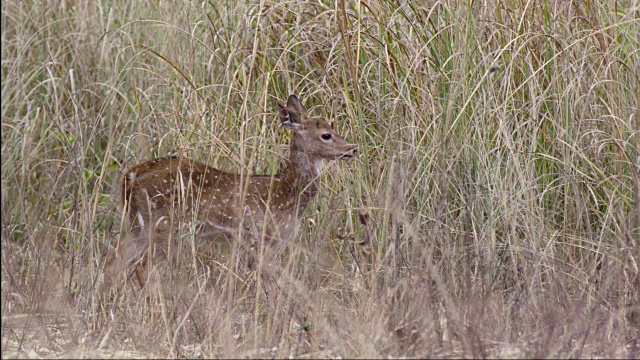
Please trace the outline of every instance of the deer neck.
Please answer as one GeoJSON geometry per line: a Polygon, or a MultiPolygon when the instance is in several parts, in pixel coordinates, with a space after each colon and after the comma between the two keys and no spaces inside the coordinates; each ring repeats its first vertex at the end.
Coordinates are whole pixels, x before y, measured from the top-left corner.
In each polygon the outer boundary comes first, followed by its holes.
{"type": "Polygon", "coordinates": [[[322,159],[318,158],[310,157],[301,149],[292,144],[290,151],[289,159],[285,168],[279,175],[280,181],[280,185],[279,192],[288,197],[294,199],[300,217],[318,192],[318,181],[322,159]]]}

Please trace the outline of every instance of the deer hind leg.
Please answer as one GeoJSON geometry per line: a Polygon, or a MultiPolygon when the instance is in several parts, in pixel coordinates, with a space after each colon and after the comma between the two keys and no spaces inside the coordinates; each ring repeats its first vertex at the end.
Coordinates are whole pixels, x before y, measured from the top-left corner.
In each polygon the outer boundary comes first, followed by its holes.
{"type": "Polygon", "coordinates": [[[134,271],[136,276],[136,278],[141,289],[144,289],[145,286],[149,276],[147,269],[146,269],[148,261],[148,256],[145,254],[135,265],[134,271]]]}
{"type": "Polygon", "coordinates": [[[118,275],[124,267],[122,260],[118,253],[117,249],[111,250],[106,254],[104,261],[104,265],[102,275],[102,281],[98,289],[98,293],[101,299],[106,299],[110,292],[118,275]]]}
{"type": "Polygon", "coordinates": [[[170,274],[170,263],[174,263],[176,255],[175,252],[180,246],[180,241],[176,241],[176,237],[179,233],[171,217],[163,216],[156,220],[155,225],[143,239],[146,245],[143,252],[140,256],[135,258],[134,269],[135,276],[142,291],[140,295],[148,298],[151,293],[156,293],[158,286],[162,287],[167,283],[164,278],[170,274]]]}
{"type": "MultiPolygon", "coordinates": [[[[131,265],[136,264],[136,271],[138,266],[138,261],[146,252],[148,245],[148,232],[143,221],[139,223],[135,223],[125,234],[121,234],[117,242],[116,249],[108,252],[104,261],[103,282],[100,291],[101,297],[107,297],[112,290],[117,292],[122,284],[124,284],[131,274],[131,265]]],[[[142,218],[142,216],[139,212],[136,216],[142,218]]]]}
{"type": "Polygon", "coordinates": [[[166,267],[166,247],[166,243],[160,240],[167,234],[154,232],[152,228],[144,231],[133,231],[127,236],[125,241],[120,242],[118,248],[108,254],[105,263],[104,287],[102,293],[104,297],[112,288],[116,295],[134,274],[141,291],[138,295],[143,298],[149,296],[149,287],[158,281],[151,281],[155,276],[164,272],[166,267]]]}

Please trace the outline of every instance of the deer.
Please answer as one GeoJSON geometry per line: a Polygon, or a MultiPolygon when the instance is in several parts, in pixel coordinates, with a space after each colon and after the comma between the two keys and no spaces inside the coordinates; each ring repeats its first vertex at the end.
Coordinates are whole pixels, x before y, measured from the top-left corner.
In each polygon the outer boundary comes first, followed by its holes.
{"type": "Polygon", "coordinates": [[[323,160],[347,160],[358,156],[357,147],[347,141],[333,130],[327,121],[314,117],[308,117],[306,109],[295,95],[290,95],[285,106],[277,101],[277,110],[282,126],[293,131],[287,160],[283,170],[273,175],[246,175],[224,172],[204,164],[179,155],[158,158],[127,168],[120,179],[120,193],[128,231],[119,237],[116,248],[107,253],[104,263],[102,295],[112,287],[114,279],[120,274],[125,276],[125,281],[134,271],[141,289],[145,287],[148,275],[145,268],[146,260],[153,254],[166,252],[167,241],[173,236],[174,241],[183,241],[185,235],[193,234],[197,243],[208,241],[241,241],[243,237],[262,238],[268,244],[274,241],[288,241],[295,238],[299,230],[303,215],[319,191],[318,181],[323,160]]]}

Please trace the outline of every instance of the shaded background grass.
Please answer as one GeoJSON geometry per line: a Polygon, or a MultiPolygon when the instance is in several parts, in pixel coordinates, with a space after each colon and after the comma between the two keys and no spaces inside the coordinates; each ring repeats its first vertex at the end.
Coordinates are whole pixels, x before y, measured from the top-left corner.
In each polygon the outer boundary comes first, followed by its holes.
{"type": "Polygon", "coordinates": [[[640,114],[640,4],[636,1],[510,1],[506,2],[286,1],[136,2],[116,1],[3,1],[2,6],[2,302],[3,355],[25,350],[35,355],[125,351],[121,356],[167,355],[174,356],[490,356],[639,356],[640,300],[638,259],[640,232],[640,114]],[[187,257],[176,278],[146,302],[135,286],[106,312],[98,307],[95,288],[105,252],[114,246],[123,222],[117,195],[117,180],[123,167],[176,151],[230,172],[276,173],[286,155],[288,133],[280,128],[274,104],[298,93],[311,114],[327,118],[346,139],[359,145],[362,155],[355,163],[325,163],[320,194],[306,214],[299,239],[275,263],[246,266],[246,255],[236,247],[206,251],[187,257]]]}

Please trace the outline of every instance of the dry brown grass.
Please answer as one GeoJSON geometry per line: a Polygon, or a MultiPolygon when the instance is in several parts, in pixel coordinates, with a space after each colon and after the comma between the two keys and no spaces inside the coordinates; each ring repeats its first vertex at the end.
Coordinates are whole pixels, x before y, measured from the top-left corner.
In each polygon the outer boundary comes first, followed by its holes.
{"type": "Polygon", "coordinates": [[[640,357],[640,243],[640,3],[633,1],[464,2],[324,1],[306,3],[280,0],[243,2],[2,1],[2,357],[147,357],[640,357]],[[131,281],[123,297],[101,309],[95,292],[104,253],[114,245],[123,221],[115,185],[123,167],[170,152],[179,152],[227,171],[275,172],[285,155],[288,134],[279,127],[274,102],[299,93],[310,111],[333,121],[339,132],[361,147],[361,160],[347,164],[326,163],[320,196],[306,214],[300,238],[270,263],[257,262],[238,246],[202,249],[168,271],[147,300],[131,281]]]}

